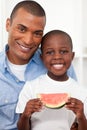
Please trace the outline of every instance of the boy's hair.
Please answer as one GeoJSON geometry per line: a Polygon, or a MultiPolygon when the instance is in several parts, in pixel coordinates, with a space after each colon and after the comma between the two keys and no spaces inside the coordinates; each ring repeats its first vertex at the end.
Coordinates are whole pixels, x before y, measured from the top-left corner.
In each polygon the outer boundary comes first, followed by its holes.
{"type": "MultiPolygon", "coordinates": [[[[16,15],[17,11],[21,8],[25,9],[25,10],[33,15],[41,17],[45,16],[46,17],[45,11],[44,10],[42,6],[38,3],[34,1],[30,0],[26,0],[19,2],[13,9],[13,10],[10,16],[11,22],[16,15]]],[[[20,15],[21,15],[21,14],[20,13],[20,15]]]]}
{"type": "Polygon", "coordinates": [[[50,31],[43,36],[41,43],[41,50],[42,52],[44,42],[50,37],[54,35],[61,35],[65,36],[66,40],[67,39],[71,46],[71,50],[73,50],[73,47],[72,40],[69,34],[61,30],[54,30],[50,31]]]}

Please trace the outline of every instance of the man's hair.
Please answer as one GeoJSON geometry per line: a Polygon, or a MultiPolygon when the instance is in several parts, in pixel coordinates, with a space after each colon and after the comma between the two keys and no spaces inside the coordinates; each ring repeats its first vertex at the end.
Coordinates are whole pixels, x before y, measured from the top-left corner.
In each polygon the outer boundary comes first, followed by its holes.
{"type": "MultiPolygon", "coordinates": [[[[45,16],[46,17],[45,11],[44,10],[42,6],[38,3],[34,1],[30,0],[26,0],[19,2],[13,9],[11,15],[10,16],[11,22],[16,15],[17,11],[21,8],[22,8],[33,15],[41,17],[45,16]]],[[[20,13],[20,15],[21,15],[21,14],[20,13]]]]}
{"type": "Polygon", "coordinates": [[[49,38],[54,35],[63,35],[67,40],[70,44],[71,48],[72,51],[73,49],[73,45],[72,40],[69,34],[61,30],[54,30],[47,32],[43,37],[41,43],[41,50],[43,50],[43,46],[45,41],[49,38]]]}

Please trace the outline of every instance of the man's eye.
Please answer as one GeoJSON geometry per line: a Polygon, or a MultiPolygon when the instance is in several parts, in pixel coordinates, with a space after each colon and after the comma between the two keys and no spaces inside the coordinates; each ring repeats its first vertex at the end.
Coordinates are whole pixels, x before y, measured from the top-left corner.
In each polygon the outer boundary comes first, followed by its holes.
{"type": "Polygon", "coordinates": [[[25,28],[21,27],[20,30],[21,32],[25,32],[25,28]]]}
{"type": "Polygon", "coordinates": [[[25,32],[26,31],[25,27],[21,26],[19,26],[18,29],[20,32],[25,32]]]}
{"type": "Polygon", "coordinates": [[[35,32],[35,36],[38,37],[42,37],[43,35],[43,33],[41,32],[37,32],[39,31],[35,32]]]}

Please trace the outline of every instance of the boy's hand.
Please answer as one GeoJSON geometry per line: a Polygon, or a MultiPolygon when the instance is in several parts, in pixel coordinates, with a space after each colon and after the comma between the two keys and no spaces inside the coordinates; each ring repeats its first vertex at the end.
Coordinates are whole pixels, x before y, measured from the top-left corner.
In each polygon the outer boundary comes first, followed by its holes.
{"type": "Polygon", "coordinates": [[[36,98],[38,99],[32,99],[27,102],[25,109],[23,113],[24,116],[25,114],[25,117],[29,117],[27,118],[31,117],[31,115],[35,112],[39,112],[42,108],[43,105],[41,101],[39,100],[41,99],[36,98]]]}
{"type": "Polygon", "coordinates": [[[83,117],[84,115],[84,106],[82,102],[82,101],[79,100],[75,98],[70,97],[72,98],[69,98],[66,104],[66,108],[68,108],[68,109],[73,111],[76,115],[77,119],[79,119],[83,117]]]}

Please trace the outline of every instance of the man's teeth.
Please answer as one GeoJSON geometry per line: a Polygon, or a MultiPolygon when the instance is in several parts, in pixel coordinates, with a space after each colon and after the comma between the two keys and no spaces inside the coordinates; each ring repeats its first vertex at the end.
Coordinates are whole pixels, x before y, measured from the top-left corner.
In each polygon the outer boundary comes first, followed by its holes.
{"type": "Polygon", "coordinates": [[[26,47],[25,47],[21,45],[20,45],[22,49],[27,51],[31,49],[26,47]]]}

